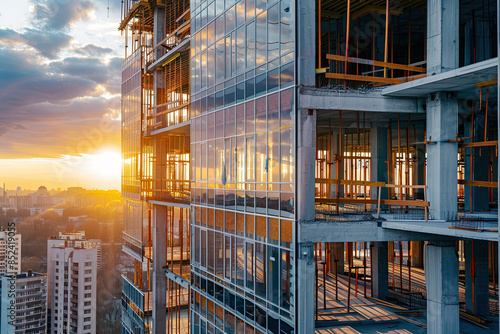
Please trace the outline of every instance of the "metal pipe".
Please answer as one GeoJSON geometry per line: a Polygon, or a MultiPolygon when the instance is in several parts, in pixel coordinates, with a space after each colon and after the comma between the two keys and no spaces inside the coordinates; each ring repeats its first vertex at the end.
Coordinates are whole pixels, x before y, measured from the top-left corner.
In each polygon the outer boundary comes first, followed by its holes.
{"type": "Polygon", "coordinates": [[[489,91],[489,87],[487,87],[486,90],[486,97],[485,114],[485,119],[484,132],[484,136],[483,140],[486,141],[487,141],[487,133],[488,115],[488,107],[489,91]]]}
{"type": "Polygon", "coordinates": [[[348,285],[347,302],[347,313],[351,312],[350,311],[350,303],[351,285],[351,265],[349,261],[349,266],[348,281],[348,285]]]}
{"type": "Polygon", "coordinates": [[[335,292],[336,300],[338,300],[338,265],[339,259],[335,259],[334,261],[335,267],[335,292]]]}
{"type": "Polygon", "coordinates": [[[358,269],[360,268],[356,267],[355,268],[355,298],[357,298],[358,290],[358,269]]]}
{"type": "Polygon", "coordinates": [[[400,241],[399,244],[399,258],[400,276],[400,289],[402,294],[403,288],[403,267],[402,269],[403,263],[403,256],[402,245],[402,241],[400,241]]]}
{"type": "MultiPolygon", "coordinates": [[[[348,51],[349,35],[350,15],[350,0],[347,0],[347,11],[346,16],[347,14],[346,31],[346,39],[345,58],[345,69],[344,74],[347,74],[347,70],[348,64],[347,60],[348,56],[348,51]]],[[[346,87],[346,82],[344,79],[344,90],[346,87]]]]}
{"type": "MultiPolygon", "coordinates": [[[[388,29],[389,11],[389,0],[386,0],[386,13],[385,32],[385,43],[384,58],[384,62],[387,62],[388,58],[388,29]]],[[[387,69],[388,68],[384,67],[384,78],[388,77],[386,76],[387,69]]]]}
{"type": "Polygon", "coordinates": [[[321,39],[322,30],[321,23],[321,0],[318,0],[318,68],[322,68],[322,64],[321,39]]]}
{"type": "Polygon", "coordinates": [[[325,310],[327,305],[326,300],[326,261],[324,261],[322,262],[323,266],[323,276],[324,294],[324,308],[325,310]]]}
{"type": "Polygon", "coordinates": [[[366,260],[367,254],[366,250],[367,246],[367,242],[364,242],[363,245],[363,251],[364,255],[363,262],[364,270],[363,274],[364,292],[364,297],[366,297],[366,262],[367,262],[366,260]]]}

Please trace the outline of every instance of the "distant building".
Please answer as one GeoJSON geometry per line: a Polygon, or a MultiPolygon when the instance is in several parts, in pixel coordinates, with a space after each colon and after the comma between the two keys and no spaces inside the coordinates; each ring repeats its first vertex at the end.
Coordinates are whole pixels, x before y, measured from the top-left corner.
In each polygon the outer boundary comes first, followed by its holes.
{"type": "Polygon", "coordinates": [[[0,293],[1,297],[0,312],[0,333],[8,333],[25,334],[23,333],[37,334],[46,333],[47,329],[47,316],[46,307],[47,303],[46,284],[46,277],[47,276],[29,271],[18,275],[8,275],[0,276],[0,293]]]}
{"type": "MultiPolygon", "coordinates": [[[[48,248],[48,288],[49,324],[48,333],[54,334],[59,333],[93,334],[96,333],[96,297],[97,293],[96,289],[97,273],[97,249],[74,247],[64,246],[53,246],[48,248]]],[[[66,240],[66,244],[70,244],[70,240],[66,240]]]]}
{"type": "Polygon", "coordinates": [[[50,195],[46,187],[44,186],[40,186],[36,192],[28,195],[32,198],[32,206],[38,208],[40,208],[44,210],[47,209],[53,205],[53,203],[50,195]]]}
{"type": "Polygon", "coordinates": [[[33,197],[28,195],[18,195],[14,196],[11,196],[9,199],[11,206],[17,210],[25,208],[31,208],[33,205],[33,197]]]}
{"type": "Polygon", "coordinates": [[[80,231],[73,233],[65,233],[59,232],[59,235],[51,238],[48,241],[48,250],[53,247],[73,247],[91,249],[97,249],[97,268],[100,269],[102,264],[102,241],[99,239],[86,239],[85,231],[80,231]]]}
{"type": "Polygon", "coordinates": [[[119,191],[115,190],[87,190],[81,187],[70,187],[67,191],[67,199],[69,203],[78,207],[85,207],[89,206],[94,207],[98,205],[106,206],[110,202],[114,200],[121,200],[121,196],[119,191]]]}
{"type": "Polygon", "coordinates": [[[0,231],[0,276],[9,273],[21,274],[21,234],[15,234],[14,238],[14,242],[12,245],[9,241],[9,231],[0,231]],[[11,258],[12,250],[14,250],[14,259],[15,263],[11,266],[8,267],[9,261],[11,258]],[[11,248],[14,247],[14,249],[11,248]]]}

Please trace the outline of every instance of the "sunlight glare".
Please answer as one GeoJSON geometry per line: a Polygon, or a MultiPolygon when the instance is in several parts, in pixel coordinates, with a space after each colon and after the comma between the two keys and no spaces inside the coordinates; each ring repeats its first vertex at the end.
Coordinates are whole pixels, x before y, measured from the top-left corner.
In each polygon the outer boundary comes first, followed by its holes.
{"type": "Polygon", "coordinates": [[[108,151],[103,151],[95,155],[89,156],[89,162],[90,172],[102,177],[115,177],[121,175],[121,167],[122,161],[120,153],[115,151],[107,150],[108,151]]]}

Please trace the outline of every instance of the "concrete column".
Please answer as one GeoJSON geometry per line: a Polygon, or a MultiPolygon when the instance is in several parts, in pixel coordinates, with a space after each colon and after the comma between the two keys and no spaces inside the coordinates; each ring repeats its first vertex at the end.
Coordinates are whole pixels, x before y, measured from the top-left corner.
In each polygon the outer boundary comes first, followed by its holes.
{"type": "Polygon", "coordinates": [[[458,99],[454,94],[445,92],[437,92],[439,93],[430,94],[427,100],[427,140],[434,142],[430,145],[427,145],[427,168],[428,200],[430,203],[429,213],[433,219],[440,219],[451,220],[456,219],[457,207],[457,163],[458,145],[455,141],[451,143],[447,141],[455,138],[458,131],[458,99]]]}
{"type": "Polygon", "coordinates": [[[455,250],[455,246],[454,242],[437,242],[427,245],[425,273],[427,295],[427,327],[429,334],[459,333],[459,305],[458,282],[458,259],[455,250]]]}
{"type": "MultiPolygon", "coordinates": [[[[315,13],[315,6],[311,6],[311,2],[307,0],[297,0],[298,16],[298,24],[297,28],[298,42],[297,48],[298,58],[298,74],[297,83],[301,86],[315,86],[316,77],[315,68],[317,55],[316,54],[316,38],[310,38],[316,36],[315,13]]],[[[295,6],[291,6],[293,12],[291,17],[295,17],[295,6]]]]}
{"type": "Polygon", "coordinates": [[[331,250],[332,250],[330,255],[331,267],[331,273],[335,275],[335,260],[338,260],[337,265],[337,273],[340,274],[344,274],[344,243],[342,242],[333,242],[335,243],[331,243],[331,250]]]}
{"type": "Polygon", "coordinates": [[[386,299],[388,295],[388,242],[375,242],[372,249],[371,267],[372,275],[372,285],[373,297],[380,299],[386,299]]]}
{"type": "MultiPolygon", "coordinates": [[[[341,149],[339,139],[339,129],[334,129],[336,130],[332,130],[331,140],[332,152],[332,160],[333,164],[331,166],[331,178],[337,178],[337,169],[339,172],[339,176],[338,174],[339,179],[344,179],[344,160],[334,160],[334,155],[341,155],[341,149]]],[[[334,198],[337,191],[337,185],[333,184],[331,186],[330,198],[334,198]]],[[[342,185],[338,191],[340,197],[344,197],[344,188],[342,185]]]]}
{"type": "Polygon", "coordinates": [[[313,221],[315,218],[315,185],[316,141],[316,112],[312,109],[299,109],[298,113],[297,146],[297,195],[298,197],[296,203],[298,221],[313,221]]]}
{"type": "Polygon", "coordinates": [[[314,250],[314,244],[311,242],[298,243],[298,260],[297,271],[298,287],[297,320],[297,333],[314,333],[315,329],[315,273],[314,250]]]}
{"type": "MultiPolygon", "coordinates": [[[[154,11],[154,29],[153,33],[154,45],[156,45],[162,41],[166,37],[165,24],[165,7],[161,6],[155,6],[154,11]]],[[[156,59],[160,58],[163,51],[161,47],[160,47],[155,50],[155,55],[156,59]]]]}
{"type": "Polygon", "coordinates": [[[432,0],[427,2],[427,76],[429,76],[447,71],[458,67],[459,63],[459,1],[453,0],[432,0]]]}
{"type": "MultiPolygon", "coordinates": [[[[386,161],[388,161],[388,129],[385,127],[379,127],[376,125],[371,127],[370,134],[371,156],[371,181],[385,182],[388,183],[388,174],[386,161]]],[[[383,187],[381,194],[381,199],[388,199],[388,188],[383,187]]],[[[378,190],[376,187],[372,192],[372,199],[378,199],[378,190]]]]}
{"type": "Polygon", "coordinates": [[[482,316],[489,316],[489,295],[488,248],[488,242],[480,240],[464,240],[465,250],[465,303],[466,311],[472,313],[482,316]],[[472,273],[475,266],[475,274],[472,273]]]}
{"type": "Polygon", "coordinates": [[[163,267],[166,266],[166,238],[165,234],[167,221],[167,211],[165,206],[155,205],[153,209],[153,267],[152,284],[153,288],[152,299],[153,304],[152,309],[153,334],[162,334],[166,333],[166,279],[165,272],[163,267]]]}

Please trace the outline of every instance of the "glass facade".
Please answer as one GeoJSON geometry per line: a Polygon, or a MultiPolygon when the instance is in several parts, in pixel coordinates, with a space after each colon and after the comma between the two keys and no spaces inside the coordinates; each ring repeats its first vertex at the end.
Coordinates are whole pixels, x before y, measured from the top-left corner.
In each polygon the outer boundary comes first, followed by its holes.
{"type": "Polygon", "coordinates": [[[295,3],[290,0],[277,1],[245,0],[235,1],[227,0],[203,1],[195,0],[191,2],[192,11],[191,68],[191,260],[192,308],[191,325],[192,333],[292,333],[294,328],[295,292],[295,88],[295,3]]]}
{"type": "Polygon", "coordinates": [[[122,196],[133,199],[140,199],[141,152],[142,122],[142,115],[143,111],[142,104],[142,90],[143,48],[138,48],[133,54],[123,61],[122,68],[121,110],[122,116],[122,156],[123,160],[122,169],[122,196]]]}
{"type": "Polygon", "coordinates": [[[138,334],[149,333],[150,324],[145,322],[145,313],[151,313],[151,299],[148,292],[144,292],[135,285],[126,277],[122,275],[122,333],[127,334],[131,333],[138,334]]]}

